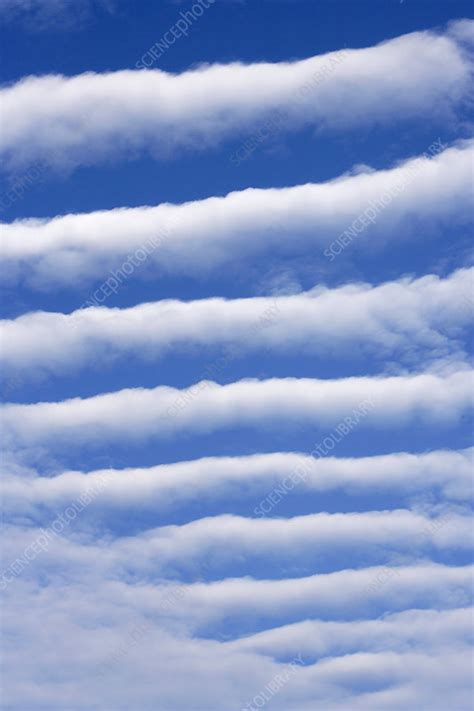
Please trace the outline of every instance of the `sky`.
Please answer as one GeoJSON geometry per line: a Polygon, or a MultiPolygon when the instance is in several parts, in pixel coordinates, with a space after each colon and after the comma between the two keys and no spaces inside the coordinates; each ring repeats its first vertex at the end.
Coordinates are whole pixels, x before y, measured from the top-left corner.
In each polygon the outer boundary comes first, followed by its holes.
{"type": "Polygon", "coordinates": [[[0,207],[2,256],[0,340],[2,441],[1,707],[7,711],[253,711],[260,708],[290,711],[472,709],[472,360],[474,292],[472,254],[472,84],[474,29],[471,3],[460,0],[5,0],[0,5],[1,76],[0,207]]]}

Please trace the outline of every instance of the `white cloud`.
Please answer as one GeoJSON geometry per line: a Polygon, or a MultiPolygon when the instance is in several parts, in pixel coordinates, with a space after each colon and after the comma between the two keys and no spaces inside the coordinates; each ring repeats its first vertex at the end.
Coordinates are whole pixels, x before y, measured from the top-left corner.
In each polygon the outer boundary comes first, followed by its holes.
{"type": "MultiPolygon", "coordinates": [[[[178,580],[171,581],[157,580],[152,583],[142,577],[127,576],[126,582],[113,577],[108,583],[104,581],[100,560],[96,560],[94,546],[73,559],[64,543],[55,549],[48,566],[42,562],[41,576],[53,596],[64,588],[61,582],[67,579],[71,595],[78,585],[85,593],[79,609],[88,606],[101,589],[109,599],[109,614],[105,599],[101,600],[94,615],[97,621],[115,618],[121,609],[129,606],[137,615],[142,614],[171,628],[186,629],[196,635],[219,636],[221,623],[228,632],[232,629],[237,637],[271,627],[313,617],[331,620],[350,620],[357,617],[370,618],[388,611],[401,611],[410,607],[449,609],[468,605],[471,598],[473,566],[449,566],[425,561],[414,565],[387,566],[383,565],[357,569],[349,569],[297,578],[258,580],[249,577],[224,579],[213,582],[182,583],[178,580]],[[178,585],[180,593],[173,605],[163,606],[163,602],[178,585]],[[87,573],[88,584],[83,582],[87,573]]],[[[32,584],[24,579],[8,587],[5,594],[8,599],[15,595],[15,590],[32,584]]]]}
{"type": "Polygon", "coordinates": [[[97,564],[103,563],[103,571],[107,569],[107,558],[112,557],[115,570],[154,577],[161,575],[173,576],[178,571],[201,571],[204,563],[210,567],[214,576],[231,566],[272,563],[290,570],[320,570],[323,566],[335,571],[346,565],[356,566],[361,563],[354,554],[354,546],[363,548],[364,567],[369,564],[388,564],[404,555],[406,560],[416,559],[432,547],[436,550],[471,550],[473,542],[472,520],[470,515],[451,513],[438,517],[425,516],[406,510],[334,514],[320,513],[286,519],[255,519],[226,515],[201,519],[179,526],[168,526],[149,530],[137,536],[121,538],[112,543],[108,540],[104,549],[101,544],[93,546],[97,564]],[[335,554],[339,562],[334,566],[335,554]]]}
{"type": "MultiPolygon", "coordinates": [[[[405,509],[386,511],[369,511],[358,513],[321,513],[285,518],[255,519],[229,515],[210,516],[179,525],[171,525],[150,529],[131,536],[96,535],[95,540],[88,540],[91,534],[82,534],[84,541],[75,533],[76,523],[61,534],[69,537],[56,540],[36,557],[30,571],[21,573],[39,575],[42,569],[49,571],[60,563],[62,569],[68,569],[81,564],[105,576],[120,579],[134,577],[152,582],[165,577],[172,579],[176,576],[204,574],[204,578],[221,576],[230,570],[236,575],[249,570],[259,571],[253,575],[262,576],[261,565],[279,570],[281,576],[324,571],[340,571],[347,566],[365,568],[371,565],[391,565],[416,561],[433,551],[465,552],[471,550],[473,542],[472,519],[466,510],[459,513],[454,509],[439,516],[424,515],[405,509]]],[[[7,584],[12,574],[10,566],[43,532],[42,528],[5,527],[2,548],[7,584]]]]}
{"type": "Polygon", "coordinates": [[[470,516],[452,512],[440,517],[430,517],[406,510],[333,514],[319,513],[289,518],[256,519],[227,515],[199,519],[180,526],[174,525],[149,530],[138,536],[118,540],[110,549],[118,555],[119,560],[123,557],[125,569],[143,568],[149,571],[183,566],[197,566],[204,561],[211,562],[214,571],[233,561],[277,561],[282,565],[303,565],[312,554],[319,554],[321,561],[339,552],[354,555],[353,546],[364,546],[364,561],[370,560],[376,547],[376,558],[383,563],[393,555],[393,551],[412,551],[412,555],[419,555],[421,550],[431,545],[439,549],[471,549],[473,541],[472,521],[470,516]]]}
{"type": "Polygon", "coordinates": [[[217,457],[160,465],[146,469],[102,470],[86,473],[70,471],[51,477],[42,477],[27,471],[16,471],[14,475],[10,466],[5,465],[2,477],[2,497],[4,514],[7,520],[19,516],[42,520],[46,511],[53,520],[53,513],[64,509],[72,502],[79,499],[89,487],[97,492],[92,503],[81,513],[81,519],[91,512],[105,521],[116,512],[122,515],[132,507],[145,513],[158,512],[160,516],[197,501],[206,506],[215,502],[251,500],[250,510],[276,488],[284,493],[339,491],[351,494],[372,491],[384,496],[390,493],[412,500],[422,493],[439,489],[441,498],[455,502],[469,501],[472,494],[472,449],[457,451],[438,451],[421,454],[400,453],[358,458],[317,458],[297,453],[278,453],[233,457],[217,457]],[[107,486],[102,489],[98,486],[107,476],[107,486]],[[282,488],[282,481],[288,489],[282,488]]]}
{"type": "MultiPolygon", "coordinates": [[[[5,634],[14,635],[17,642],[4,653],[4,702],[31,709],[37,706],[62,709],[84,709],[140,708],[147,711],[170,707],[179,711],[199,711],[204,708],[241,709],[277,675],[283,672],[288,661],[278,662],[268,657],[269,649],[258,651],[209,639],[190,639],[183,627],[158,618],[151,608],[159,601],[159,589],[142,586],[83,580],[76,584],[34,587],[20,586],[8,596],[8,612],[5,616],[5,634]],[[125,649],[115,664],[109,664],[114,652],[125,649]],[[38,615],[38,609],[48,609],[48,616],[38,615]],[[180,684],[176,684],[176,669],[180,669],[180,684]]],[[[327,697],[329,709],[415,709],[421,705],[431,708],[469,708],[471,671],[465,631],[461,628],[470,613],[465,610],[427,611],[414,609],[402,615],[391,615],[381,619],[348,621],[338,625],[314,621],[322,635],[333,633],[324,656],[316,663],[300,668],[272,699],[272,707],[281,710],[313,711],[318,700],[327,697]],[[365,630],[373,633],[374,645],[367,637],[360,641],[364,651],[354,654],[353,645],[365,630]],[[438,640],[443,633],[446,641],[444,650],[438,640]]],[[[431,584],[430,598],[443,609],[443,599],[449,605],[449,589],[463,584],[461,571],[426,565],[413,572],[420,584],[419,591],[405,598],[415,600],[431,584]]],[[[354,592],[354,581],[348,576],[333,580],[334,592],[346,602],[346,615],[352,610],[350,592],[354,592]],[[343,583],[350,584],[344,595],[343,583]]],[[[275,657],[282,649],[282,639],[275,641],[275,657]]],[[[251,595],[252,581],[246,581],[251,595]]],[[[398,594],[407,589],[399,585],[398,594]]],[[[375,569],[362,574],[374,575],[375,569]]],[[[317,606],[317,593],[312,602],[317,606]]]]}
{"type": "Polygon", "coordinates": [[[432,274],[415,280],[404,279],[374,287],[367,284],[353,284],[334,289],[317,288],[304,294],[272,298],[268,297],[228,300],[217,298],[188,302],[165,300],[124,309],[92,307],[68,314],[41,312],[27,313],[14,320],[1,320],[2,347],[0,359],[5,370],[20,371],[30,377],[38,374],[38,370],[55,374],[101,363],[105,367],[118,356],[132,355],[142,359],[156,359],[175,350],[232,347],[220,359],[212,358],[202,377],[217,377],[222,368],[241,354],[268,346],[274,351],[315,353],[321,356],[341,357],[350,350],[351,354],[369,355],[381,360],[397,355],[402,363],[416,363],[455,354],[462,358],[463,352],[459,339],[472,319],[469,297],[473,287],[474,269],[462,269],[444,280],[432,274]]]}
{"type": "MultiPolygon", "coordinates": [[[[224,620],[229,617],[236,619],[247,618],[249,627],[263,627],[272,622],[289,616],[295,620],[317,615],[327,619],[335,618],[352,619],[358,615],[365,616],[379,607],[396,611],[418,604],[423,608],[436,607],[452,607],[469,604],[473,570],[472,566],[452,567],[430,563],[421,563],[416,565],[387,568],[380,566],[356,570],[346,570],[294,579],[256,580],[249,578],[230,579],[207,583],[196,583],[184,586],[185,594],[176,610],[169,610],[172,616],[178,618],[185,616],[190,622],[203,628],[212,621],[224,620]],[[379,575],[383,582],[376,586],[379,575]]],[[[151,610],[159,608],[158,604],[153,605],[152,589],[143,588],[138,594],[151,605],[151,610]]]]}
{"type": "Polygon", "coordinates": [[[73,77],[56,76],[28,77],[1,91],[3,125],[0,154],[10,165],[42,160],[72,165],[91,162],[110,156],[150,149],[158,156],[168,155],[178,148],[208,148],[231,136],[249,132],[257,121],[263,121],[280,108],[289,113],[288,124],[310,124],[332,130],[360,124],[378,124],[399,118],[449,116],[449,110],[465,97],[470,81],[470,61],[462,46],[472,22],[465,20],[450,26],[445,33],[419,32],[406,35],[367,49],[346,50],[291,63],[210,65],[175,75],[156,70],[126,70],[104,74],[88,73],[73,77]]]}
{"type": "Polygon", "coordinates": [[[424,219],[425,230],[432,223],[440,225],[447,220],[452,224],[464,224],[470,219],[471,173],[474,142],[465,141],[443,151],[432,158],[413,159],[389,170],[343,177],[329,182],[277,189],[251,189],[180,205],[163,204],[156,207],[124,208],[85,214],[59,216],[52,219],[24,219],[2,227],[2,254],[6,262],[3,278],[14,280],[25,278],[34,284],[49,288],[58,284],[71,286],[101,278],[108,282],[84,299],[101,303],[135,272],[148,269],[193,275],[211,272],[218,267],[230,268],[249,258],[270,251],[279,254],[301,254],[308,250],[320,249],[320,262],[329,262],[323,251],[374,203],[380,206],[382,197],[387,190],[393,196],[364,229],[358,221],[351,241],[351,250],[382,243],[390,238],[418,238],[418,232],[414,233],[413,220],[424,219]]]}
{"type": "Polygon", "coordinates": [[[333,427],[347,417],[354,419],[354,411],[364,409],[357,419],[373,426],[402,426],[414,422],[445,424],[457,420],[472,408],[472,371],[462,370],[443,377],[428,373],[410,376],[388,377],[358,377],[329,380],[288,378],[263,380],[246,379],[227,385],[219,385],[210,381],[202,381],[184,390],[161,386],[149,390],[142,388],[128,389],[83,399],[76,398],[59,402],[4,405],[1,411],[5,437],[14,445],[20,444],[47,443],[52,447],[62,442],[73,444],[108,442],[119,439],[123,441],[141,441],[154,437],[165,437],[178,432],[208,433],[233,426],[268,426],[300,421],[333,427]]]}
{"type": "Polygon", "coordinates": [[[226,643],[233,649],[253,651],[260,654],[266,654],[279,660],[289,659],[298,653],[308,658],[313,658],[339,655],[343,651],[347,653],[372,651],[376,652],[388,647],[393,651],[403,651],[410,647],[416,649],[442,650],[460,640],[468,644],[472,619],[472,608],[459,608],[451,610],[408,610],[376,619],[347,621],[332,621],[308,620],[267,630],[226,643]]]}
{"type": "MultiPolygon", "coordinates": [[[[447,437],[472,414],[472,375],[464,349],[472,304],[472,269],[463,269],[442,280],[433,274],[379,285],[355,284],[274,298],[169,300],[122,309],[90,308],[70,314],[35,312],[1,323],[4,346],[0,359],[7,372],[6,395],[17,377],[65,372],[117,357],[158,358],[177,351],[237,348],[239,352],[311,353],[327,359],[354,353],[384,364],[386,374],[330,380],[302,378],[245,379],[225,386],[206,380],[183,390],[163,385],[54,402],[3,405],[1,411],[5,449],[2,482],[3,541],[0,583],[3,594],[2,700],[6,709],[188,711],[245,709],[298,654],[306,658],[270,702],[277,711],[393,711],[401,709],[470,709],[473,687],[468,632],[474,566],[462,565],[471,544],[472,449],[339,459],[328,456],[340,438],[357,427],[399,433],[399,428],[428,426],[447,437]],[[127,449],[152,438],[176,439],[165,458],[181,451],[182,441],[228,428],[261,428],[290,436],[302,427],[309,431],[307,451],[210,458],[125,470],[65,471],[60,457],[70,456],[85,470],[127,449]],[[88,458],[84,445],[101,448],[108,456],[88,458]],[[41,472],[23,465],[39,457],[41,472]],[[288,495],[280,514],[274,507],[288,495]]],[[[465,47],[472,42],[473,21],[457,21],[441,32],[418,32],[366,49],[288,63],[201,67],[177,76],[156,70],[27,78],[0,89],[5,129],[0,140],[0,153],[8,170],[27,165],[72,167],[149,152],[159,159],[183,150],[208,150],[231,138],[236,142],[224,159],[234,164],[242,138],[280,111],[283,131],[311,127],[321,132],[419,119],[434,127],[463,115],[473,63],[465,47]]],[[[377,249],[393,238],[427,242],[448,227],[464,229],[469,222],[474,141],[462,141],[442,152],[442,136],[428,157],[377,171],[362,163],[326,184],[241,192],[180,205],[128,208],[43,219],[22,219],[3,227],[4,280],[36,288],[75,287],[103,279],[111,295],[137,271],[206,277],[214,270],[243,274],[242,261],[266,256],[325,261],[327,247],[364,214],[367,224],[350,239],[351,249],[377,249]],[[386,192],[391,198],[371,222],[366,210],[386,192]]],[[[4,0],[2,10],[9,19],[29,18],[38,28],[92,16],[92,8],[111,6],[107,0],[4,0]]],[[[288,293],[301,277],[288,269],[273,276],[288,293]]],[[[107,297],[103,286],[79,299],[99,304],[107,297]]],[[[368,442],[361,431],[360,451],[368,442]]]]}

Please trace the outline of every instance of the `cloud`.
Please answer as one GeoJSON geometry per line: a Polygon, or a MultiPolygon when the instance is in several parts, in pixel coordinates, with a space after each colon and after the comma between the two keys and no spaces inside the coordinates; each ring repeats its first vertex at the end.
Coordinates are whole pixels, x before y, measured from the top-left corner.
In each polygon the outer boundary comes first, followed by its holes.
{"type": "Polygon", "coordinates": [[[430,274],[418,279],[407,278],[377,286],[366,284],[349,284],[336,289],[317,288],[299,295],[228,300],[216,298],[188,302],[165,300],[124,309],[99,307],[91,307],[68,314],[44,312],[27,313],[15,319],[0,322],[3,345],[0,358],[4,371],[21,372],[23,376],[35,377],[39,371],[55,374],[100,364],[106,368],[112,359],[133,355],[140,359],[158,359],[177,351],[223,349],[222,357],[211,359],[202,377],[216,377],[225,366],[243,354],[265,348],[284,353],[313,353],[323,357],[340,358],[350,350],[351,358],[356,354],[374,357],[379,361],[397,356],[400,363],[415,364],[454,355],[464,357],[462,340],[472,319],[469,296],[473,283],[473,268],[459,270],[445,279],[430,274]]]}
{"type": "Polygon", "coordinates": [[[373,247],[391,239],[418,239],[417,221],[423,218],[425,231],[433,224],[465,225],[470,221],[471,171],[474,141],[466,141],[443,151],[432,158],[412,159],[389,170],[343,177],[329,182],[277,189],[250,189],[179,205],[163,204],[156,207],[124,208],[85,214],[59,216],[52,219],[24,219],[2,226],[2,254],[6,264],[3,274],[12,281],[27,280],[30,284],[50,288],[58,285],[77,286],[101,277],[103,284],[87,297],[92,304],[101,303],[132,275],[146,269],[173,274],[202,275],[223,267],[241,266],[249,258],[271,251],[279,255],[301,254],[320,249],[320,262],[329,263],[325,251],[335,250],[334,239],[346,240],[351,249],[373,247]],[[369,209],[372,217],[364,217],[369,209]]]}
{"type": "Polygon", "coordinates": [[[275,628],[229,642],[226,646],[236,649],[253,651],[259,654],[264,654],[281,661],[287,660],[299,653],[307,659],[341,655],[342,650],[346,653],[365,652],[369,651],[376,652],[388,647],[393,651],[405,651],[407,647],[434,651],[441,650],[462,639],[466,644],[469,642],[472,613],[472,608],[459,608],[451,610],[407,610],[400,613],[386,615],[382,618],[368,620],[336,621],[307,620],[289,625],[275,628]]]}
{"type": "Polygon", "coordinates": [[[472,371],[462,370],[443,377],[431,374],[382,378],[360,377],[325,380],[291,378],[262,380],[246,379],[227,385],[203,381],[183,390],[161,385],[153,389],[135,388],[99,395],[85,399],[76,398],[59,402],[3,405],[1,412],[5,436],[11,444],[48,443],[52,448],[63,442],[75,444],[121,441],[142,441],[155,437],[167,437],[181,432],[208,433],[236,426],[259,427],[263,421],[268,426],[297,421],[332,427],[358,412],[357,419],[375,427],[403,426],[415,421],[436,424],[453,422],[472,409],[472,371]]]}
{"type": "MultiPolygon", "coordinates": [[[[206,583],[195,583],[184,586],[185,592],[181,604],[169,612],[176,618],[184,616],[198,629],[204,630],[209,624],[229,617],[244,624],[247,629],[263,628],[275,621],[287,617],[294,620],[312,616],[320,616],[324,619],[345,619],[370,615],[379,610],[384,613],[387,609],[395,611],[418,605],[422,608],[460,606],[453,603],[453,591],[465,592],[464,605],[469,604],[473,566],[454,567],[425,562],[410,566],[401,566],[388,569],[382,565],[356,570],[350,569],[300,578],[272,580],[255,580],[251,578],[229,579],[206,583]],[[376,584],[380,575],[384,583],[376,584]]],[[[153,604],[150,598],[152,590],[144,587],[139,596],[153,604]]]]}
{"type": "MultiPolygon", "coordinates": [[[[151,149],[156,157],[173,155],[177,149],[209,148],[228,138],[250,131],[256,122],[265,120],[279,110],[286,110],[289,125],[311,124],[326,130],[341,130],[351,126],[390,123],[398,119],[443,116],[466,96],[470,80],[470,60],[462,45],[472,22],[465,20],[448,28],[445,33],[419,32],[406,35],[367,49],[345,50],[294,62],[249,64],[208,65],[177,75],[155,70],[126,70],[103,74],[88,73],[73,77],[57,75],[24,78],[16,84],[1,91],[3,125],[0,154],[9,166],[18,166],[37,160],[70,165],[90,163],[113,156],[151,149]]],[[[154,64],[145,48],[140,66],[154,64]]]]}
{"type": "MultiPolygon", "coordinates": [[[[89,606],[94,598],[106,596],[96,602],[95,620],[114,619],[120,610],[129,606],[138,614],[146,614],[150,619],[175,629],[185,630],[190,634],[215,638],[226,629],[233,638],[314,617],[326,620],[372,619],[389,611],[395,612],[414,607],[422,609],[452,609],[470,604],[473,566],[451,566],[424,561],[409,565],[380,565],[284,579],[255,579],[249,576],[204,582],[183,582],[179,579],[171,580],[158,579],[151,581],[145,576],[128,575],[126,579],[104,579],[100,561],[96,560],[94,547],[83,546],[83,555],[69,555],[70,547],[63,539],[48,558],[39,557],[35,563],[47,597],[63,593],[65,603],[76,587],[85,593],[77,612],[89,606]],[[167,594],[178,587],[181,592],[174,605],[162,606],[167,594]],[[110,613],[107,614],[107,595],[110,613]]],[[[39,584],[34,580],[20,579],[6,588],[5,593],[8,603],[21,589],[36,588],[39,584]]]]}
{"type": "MultiPolygon", "coordinates": [[[[4,282],[36,289],[74,288],[81,307],[71,314],[34,312],[1,322],[6,396],[28,377],[71,372],[98,362],[111,366],[116,358],[150,359],[217,351],[191,387],[135,388],[54,402],[6,403],[1,408],[5,455],[2,466],[3,560],[0,576],[4,638],[2,700],[5,708],[101,711],[105,709],[254,711],[269,701],[277,711],[340,711],[471,708],[472,684],[468,631],[474,566],[464,565],[472,544],[472,449],[335,458],[336,445],[357,427],[357,452],[392,450],[409,427],[413,447],[430,432],[457,446],[472,415],[472,373],[466,352],[471,323],[473,269],[462,269],[443,279],[433,274],[378,284],[356,283],[299,293],[299,264],[319,274],[346,249],[372,252],[402,238],[426,249],[431,239],[462,233],[470,222],[473,140],[446,146],[436,130],[424,154],[379,171],[362,162],[330,182],[272,189],[251,189],[179,205],[166,204],[16,221],[3,227],[4,282]],[[266,258],[267,283],[275,282],[279,296],[191,301],[166,300],[122,309],[104,306],[129,278],[180,275],[199,277],[209,295],[209,274],[230,282],[232,270],[255,289],[247,262],[266,258]],[[281,355],[315,355],[324,360],[370,358],[364,377],[339,377],[341,361],[331,366],[338,379],[285,377],[218,384],[227,356],[254,355],[261,349],[281,355]],[[262,449],[262,454],[205,458],[143,468],[97,469],[121,461],[149,463],[211,451],[216,442],[221,451],[262,449]],[[279,448],[306,436],[306,452],[266,452],[280,433],[279,448]],[[294,658],[299,658],[289,678],[284,676],[294,658]],[[145,447],[155,437],[163,446],[145,447]],[[65,470],[67,460],[81,471],[65,470]]],[[[149,154],[159,160],[228,143],[222,158],[235,171],[257,131],[312,129],[320,134],[419,120],[452,136],[453,123],[464,118],[472,72],[472,22],[463,19],[438,32],[416,32],[365,50],[348,50],[294,62],[202,66],[181,74],[131,70],[75,76],[32,76],[0,89],[5,127],[0,148],[7,171],[25,166],[69,168],[149,154]]],[[[2,10],[9,21],[34,24],[36,29],[83,26],[109,0],[4,0],[2,10]]],[[[24,189],[17,183],[0,200],[12,204],[24,189]]],[[[148,64],[149,49],[136,63],[148,64]]],[[[121,387],[110,371],[110,387],[121,387]]]]}
{"type": "MultiPolygon", "coordinates": [[[[460,513],[453,509],[440,516],[425,515],[405,509],[340,513],[333,514],[321,513],[285,518],[256,519],[230,515],[222,515],[202,518],[180,525],[170,525],[149,529],[134,535],[96,537],[94,541],[80,540],[66,528],[67,536],[50,545],[51,551],[40,551],[41,558],[32,565],[33,574],[38,575],[44,565],[48,569],[60,563],[66,569],[83,561],[86,566],[100,570],[103,575],[120,579],[131,577],[155,581],[165,577],[172,579],[178,576],[205,573],[213,577],[252,571],[256,577],[262,576],[262,572],[279,568],[282,580],[290,574],[314,571],[337,571],[345,567],[364,568],[374,564],[389,565],[415,561],[424,555],[458,551],[471,551],[473,542],[472,520],[467,509],[460,513]],[[364,554],[356,554],[354,547],[364,554]]],[[[43,533],[43,529],[10,527],[4,528],[3,555],[8,581],[12,571],[7,567],[43,533]]]]}
{"type": "MultiPolygon", "coordinates": [[[[242,709],[276,677],[287,669],[288,660],[271,659],[265,649],[254,651],[250,645],[259,643],[251,636],[248,650],[242,642],[224,643],[211,638],[190,639],[185,628],[160,619],[151,612],[160,599],[160,589],[102,581],[96,585],[84,580],[76,584],[34,587],[22,585],[7,596],[6,634],[14,634],[17,642],[4,653],[5,682],[3,686],[4,700],[22,707],[72,708],[69,700],[74,699],[74,710],[135,707],[149,711],[162,707],[186,711],[208,708],[242,709]],[[48,626],[37,609],[48,609],[48,626]],[[21,663],[29,652],[35,664],[21,663]],[[176,668],[180,669],[182,684],[176,685],[176,668]],[[160,682],[150,684],[150,675],[160,682]]],[[[312,638],[313,650],[319,643],[322,655],[315,664],[303,654],[304,664],[270,701],[275,709],[313,711],[319,698],[328,698],[328,709],[382,709],[407,708],[469,707],[471,677],[465,624],[470,610],[449,610],[449,589],[463,584],[465,572],[438,566],[422,566],[416,570],[400,569],[420,581],[419,594],[431,583],[430,598],[441,606],[438,611],[413,609],[379,619],[346,620],[337,625],[320,620],[308,621],[322,636],[312,638]],[[359,637],[362,650],[354,652],[354,645],[359,637]],[[364,630],[373,634],[373,645],[368,635],[362,640],[364,630]],[[445,634],[444,650],[438,640],[445,634]]],[[[356,578],[349,575],[333,579],[330,585],[346,607],[346,613],[352,609],[350,594],[356,589],[356,578]]],[[[355,573],[359,580],[375,574],[376,569],[355,573]]],[[[386,590],[380,592],[381,606],[389,599],[386,590]]],[[[281,653],[282,642],[280,633],[275,656],[281,653]]],[[[253,581],[244,581],[251,595],[253,581]]],[[[317,592],[311,602],[318,607],[317,592]]],[[[407,589],[398,583],[398,594],[407,589]]],[[[405,598],[417,600],[416,592],[405,598]]]]}
{"type": "Polygon", "coordinates": [[[51,477],[38,476],[34,471],[18,470],[5,463],[2,475],[2,495],[4,516],[8,522],[22,516],[41,523],[47,513],[49,520],[53,520],[56,512],[62,510],[85,494],[88,489],[97,492],[89,506],[81,513],[80,520],[99,513],[101,520],[109,524],[114,514],[123,515],[131,509],[140,511],[144,514],[158,513],[160,518],[198,502],[204,507],[227,501],[248,503],[249,512],[275,491],[285,496],[299,493],[312,495],[330,491],[355,495],[373,491],[385,496],[390,493],[409,503],[428,490],[451,502],[468,502],[472,494],[472,448],[459,451],[443,450],[419,454],[399,453],[357,458],[312,457],[305,453],[287,452],[231,457],[211,457],[145,468],[111,469],[87,472],[67,471],[51,477]],[[107,476],[106,487],[99,486],[107,476]]]}

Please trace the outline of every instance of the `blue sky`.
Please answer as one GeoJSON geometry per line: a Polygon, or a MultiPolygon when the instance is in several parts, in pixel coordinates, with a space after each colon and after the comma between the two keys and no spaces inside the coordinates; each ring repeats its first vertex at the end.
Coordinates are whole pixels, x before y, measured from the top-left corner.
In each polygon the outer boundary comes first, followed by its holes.
{"type": "Polygon", "coordinates": [[[283,709],[469,709],[471,702],[470,648],[472,445],[472,75],[473,25],[471,4],[457,0],[320,0],[204,0],[200,3],[108,0],[4,0],[1,12],[2,113],[0,202],[4,266],[1,282],[3,468],[3,709],[120,710],[283,709]]]}

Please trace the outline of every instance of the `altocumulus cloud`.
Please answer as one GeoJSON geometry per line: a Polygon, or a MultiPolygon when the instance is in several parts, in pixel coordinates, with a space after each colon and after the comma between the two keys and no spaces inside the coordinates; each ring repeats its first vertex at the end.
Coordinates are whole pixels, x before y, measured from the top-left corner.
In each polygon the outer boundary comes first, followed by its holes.
{"type": "Polygon", "coordinates": [[[91,9],[86,56],[83,35],[59,37],[15,58],[16,34],[10,45],[13,82],[0,88],[3,124],[0,152],[6,171],[26,175],[41,165],[41,182],[5,193],[12,221],[2,225],[3,283],[13,300],[2,312],[0,361],[6,377],[0,411],[4,441],[2,480],[3,704],[10,709],[249,711],[269,706],[278,711],[373,711],[472,708],[469,625],[472,617],[472,449],[469,438],[473,412],[471,357],[473,270],[465,249],[471,213],[473,140],[466,137],[472,67],[473,21],[446,22],[442,2],[422,5],[429,29],[418,31],[420,0],[384,8],[402,36],[386,40],[377,30],[380,15],[358,7],[364,21],[343,28],[335,3],[261,3],[216,3],[187,36],[183,18],[191,5],[70,0],[66,5],[55,0],[7,0],[2,4],[19,18],[52,18],[50,29],[72,29],[64,19],[91,9]],[[145,58],[155,38],[179,35],[180,41],[154,69],[123,69],[145,58]],[[165,192],[149,178],[166,171],[160,159],[175,160],[165,192]],[[256,151],[266,134],[278,135],[278,151],[256,151]],[[248,154],[253,156],[236,171],[231,160],[248,154]],[[30,60],[41,46],[41,66],[30,60]]]}
{"type": "Polygon", "coordinates": [[[25,219],[3,226],[1,240],[2,255],[8,266],[2,278],[10,283],[22,282],[50,289],[62,284],[76,287],[99,278],[106,280],[127,259],[130,252],[141,248],[158,234],[169,234],[148,257],[143,267],[155,273],[157,268],[171,275],[208,276],[224,266],[230,268],[233,262],[249,263],[259,256],[275,253],[281,257],[320,249],[320,260],[325,262],[324,249],[373,203],[389,194],[389,202],[376,219],[365,218],[365,227],[356,241],[362,252],[401,238],[408,243],[419,236],[414,226],[421,219],[430,224],[443,224],[448,220],[463,227],[472,217],[469,207],[474,141],[459,142],[431,158],[415,157],[387,170],[344,176],[324,183],[273,189],[250,189],[180,205],[164,204],[153,207],[122,208],[85,214],[73,214],[47,219],[25,219]],[[400,183],[409,178],[416,165],[416,179],[407,190],[396,190],[400,183]]]}
{"type": "Polygon", "coordinates": [[[277,109],[286,109],[290,124],[311,124],[333,130],[355,125],[393,121],[397,113],[413,119],[445,110],[461,101],[469,86],[471,65],[466,46],[472,21],[465,20],[452,24],[443,33],[421,32],[409,34],[366,49],[345,50],[342,61],[337,51],[332,56],[337,68],[332,72],[331,54],[293,62],[213,65],[174,75],[157,70],[128,70],[99,74],[92,72],[73,77],[54,75],[40,77],[30,76],[1,91],[4,126],[0,143],[0,154],[9,165],[19,165],[54,155],[69,165],[95,162],[117,152],[127,153],[151,148],[155,155],[169,155],[181,147],[210,147],[229,137],[249,130],[254,123],[265,119],[277,109]],[[322,69],[327,73],[326,81],[315,81],[322,69]]]}

